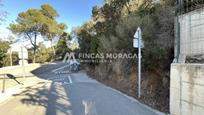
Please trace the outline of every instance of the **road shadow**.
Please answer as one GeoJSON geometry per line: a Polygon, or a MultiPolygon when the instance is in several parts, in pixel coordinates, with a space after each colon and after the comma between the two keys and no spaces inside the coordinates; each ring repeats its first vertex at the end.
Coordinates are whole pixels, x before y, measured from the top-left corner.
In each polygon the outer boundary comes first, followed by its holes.
{"type": "MultiPolygon", "coordinates": [[[[57,82],[50,80],[48,81],[42,80],[42,83],[40,80],[36,85],[30,86],[25,88],[25,90],[18,94],[13,95],[13,96],[18,97],[18,96],[22,97],[20,101],[21,101],[21,103],[25,104],[29,107],[30,106],[41,106],[45,108],[46,109],[45,114],[48,115],[72,115],[70,99],[68,97],[68,93],[64,90],[66,90],[64,86],[58,82],[57,82]]],[[[49,65],[44,65],[32,71],[32,73],[36,76],[41,79],[47,79],[50,77],[55,77],[55,75],[49,71],[57,67],[55,67],[51,66],[54,64],[47,64],[49,65]]]]}
{"type": "Polygon", "coordinates": [[[30,106],[43,106],[45,109],[46,107],[46,115],[72,115],[71,110],[71,104],[69,101],[69,97],[68,99],[67,93],[63,93],[64,91],[64,87],[57,87],[60,85],[53,82],[50,84],[49,85],[43,82],[40,82],[34,86],[32,86],[26,87],[24,91],[18,94],[13,95],[13,96],[18,97],[16,96],[24,97],[20,99],[21,103],[25,104],[29,107],[30,106]]]}

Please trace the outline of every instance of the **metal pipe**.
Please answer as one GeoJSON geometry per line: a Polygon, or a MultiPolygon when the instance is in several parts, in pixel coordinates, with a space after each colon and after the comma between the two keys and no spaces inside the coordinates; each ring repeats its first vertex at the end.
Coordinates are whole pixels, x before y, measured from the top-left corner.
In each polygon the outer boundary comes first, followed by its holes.
{"type": "Polygon", "coordinates": [[[141,32],[139,29],[138,34],[138,38],[139,36],[138,41],[138,96],[140,99],[141,95],[141,33],[139,32],[141,32]]]}
{"type": "Polygon", "coordinates": [[[5,93],[5,82],[6,74],[4,74],[3,84],[2,89],[2,93],[5,93]]]}

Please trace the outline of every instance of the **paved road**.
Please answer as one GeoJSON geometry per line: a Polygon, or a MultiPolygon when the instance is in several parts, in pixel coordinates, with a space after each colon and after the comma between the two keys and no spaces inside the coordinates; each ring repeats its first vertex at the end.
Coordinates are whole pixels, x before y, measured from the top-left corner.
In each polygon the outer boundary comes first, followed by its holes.
{"type": "Polygon", "coordinates": [[[66,65],[62,63],[57,64],[52,64],[46,65],[34,71],[33,73],[40,78],[36,83],[36,84],[25,88],[25,90],[18,94],[14,95],[6,101],[0,104],[0,114],[3,115],[158,115],[153,111],[145,107],[137,102],[110,88],[96,81],[89,78],[88,77],[85,72],[82,71],[77,73],[67,74],[56,74],[52,71],[60,71],[60,69],[56,69],[66,65]]]}

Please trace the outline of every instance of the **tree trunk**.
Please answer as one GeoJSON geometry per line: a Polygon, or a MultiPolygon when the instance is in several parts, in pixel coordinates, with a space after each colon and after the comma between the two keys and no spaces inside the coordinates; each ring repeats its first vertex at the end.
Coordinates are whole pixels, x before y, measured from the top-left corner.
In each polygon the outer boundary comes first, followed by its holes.
{"type": "Polygon", "coordinates": [[[51,39],[51,46],[53,53],[53,61],[55,57],[56,52],[55,54],[55,49],[53,45],[53,39],[51,39]]]}
{"type": "Polygon", "coordinates": [[[36,48],[34,46],[33,52],[34,56],[33,54],[33,63],[35,63],[36,59],[36,48]]]}
{"type": "Polygon", "coordinates": [[[35,32],[34,45],[33,54],[34,52],[33,63],[37,62],[36,61],[36,54],[37,46],[36,42],[37,36],[37,32],[35,32]]]}
{"type": "Polygon", "coordinates": [[[33,47],[33,58],[32,63],[35,63],[36,59],[36,55],[37,45],[36,41],[37,39],[37,32],[35,32],[34,35],[34,39],[33,41],[31,35],[28,34],[30,33],[25,33],[29,39],[31,44],[33,47]]]}

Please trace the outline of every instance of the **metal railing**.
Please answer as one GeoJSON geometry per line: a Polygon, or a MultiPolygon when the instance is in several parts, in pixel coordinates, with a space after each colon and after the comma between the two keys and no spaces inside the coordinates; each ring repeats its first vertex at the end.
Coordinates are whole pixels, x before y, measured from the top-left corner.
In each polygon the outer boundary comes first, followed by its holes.
{"type": "MultiPolygon", "coordinates": [[[[2,87],[2,93],[5,93],[6,87],[6,79],[14,80],[17,84],[23,85],[25,85],[17,80],[16,79],[21,77],[15,77],[14,75],[10,74],[0,74],[0,80],[3,80],[2,87]],[[3,77],[2,78],[2,76],[3,76],[3,77]]],[[[25,78],[23,77],[22,77],[20,78],[25,78]]]]}

